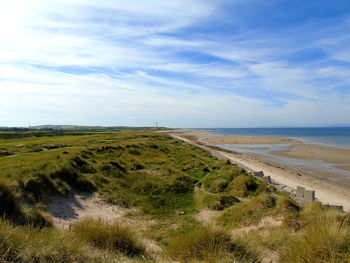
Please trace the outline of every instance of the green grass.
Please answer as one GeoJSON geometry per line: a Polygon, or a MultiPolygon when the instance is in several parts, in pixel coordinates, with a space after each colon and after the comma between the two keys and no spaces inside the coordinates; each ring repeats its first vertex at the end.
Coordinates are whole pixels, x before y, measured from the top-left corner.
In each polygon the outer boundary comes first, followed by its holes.
{"type": "Polygon", "coordinates": [[[160,133],[139,130],[135,131],[99,132],[84,132],[74,135],[68,133],[62,136],[46,133],[36,137],[16,133],[12,139],[0,139],[0,240],[0,261],[11,262],[106,262],[115,260],[142,261],[142,255],[149,260],[161,261],[172,260],[183,262],[256,262],[275,253],[282,262],[349,262],[350,225],[348,221],[349,215],[326,209],[316,202],[302,208],[287,196],[267,186],[238,167],[212,157],[208,152],[160,133]],[[66,196],[74,191],[98,192],[101,198],[107,202],[137,211],[128,215],[129,219],[143,225],[143,219],[153,223],[145,227],[132,229],[117,223],[111,224],[89,219],[72,226],[70,230],[53,229],[51,216],[45,211],[46,205],[54,195],[66,196]],[[233,235],[235,230],[249,226],[257,226],[264,217],[283,219],[283,224],[233,235]],[[197,218],[197,212],[202,209],[215,210],[217,218],[204,223],[197,218]],[[140,240],[149,239],[162,248],[163,252],[156,255],[151,254],[140,240]],[[41,149],[62,144],[66,147],[44,151],[34,152],[36,148],[41,149]],[[175,213],[179,210],[186,212],[182,217],[175,213]],[[11,157],[7,154],[21,154],[11,157]]]}

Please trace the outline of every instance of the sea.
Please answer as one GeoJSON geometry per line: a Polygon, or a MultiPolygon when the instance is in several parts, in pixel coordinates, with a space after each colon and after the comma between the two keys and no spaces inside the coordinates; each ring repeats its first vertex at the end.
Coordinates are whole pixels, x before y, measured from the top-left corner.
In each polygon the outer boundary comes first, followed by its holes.
{"type": "Polygon", "coordinates": [[[338,147],[341,148],[350,148],[350,127],[322,127],[320,128],[221,128],[207,129],[208,133],[214,134],[229,135],[252,136],[260,136],[283,137],[297,139],[304,143],[311,144],[315,144],[338,147]]]}
{"type": "MultiPolygon", "coordinates": [[[[296,139],[306,144],[312,144],[336,147],[350,149],[350,127],[335,127],[330,128],[325,128],[224,128],[206,129],[206,133],[221,135],[257,136],[285,137],[286,138],[296,139]]],[[[318,160],[309,160],[299,159],[271,154],[271,152],[288,150],[291,145],[287,143],[288,144],[221,144],[216,146],[230,150],[247,154],[260,156],[260,159],[294,169],[300,171],[308,171],[315,176],[319,176],[319,173],[315,172],[315,170],[334,174],[338,174],[341,178],[331,178],[329,180],[341,182],[342,179],[350,179],[350,172],[340,169],[332,164],[318,160]]],[[[349,185],[349,183],[347,182],[343,184],[349,185]]],[[[350,164],[342,164],[346,166],[350,164]]]]}

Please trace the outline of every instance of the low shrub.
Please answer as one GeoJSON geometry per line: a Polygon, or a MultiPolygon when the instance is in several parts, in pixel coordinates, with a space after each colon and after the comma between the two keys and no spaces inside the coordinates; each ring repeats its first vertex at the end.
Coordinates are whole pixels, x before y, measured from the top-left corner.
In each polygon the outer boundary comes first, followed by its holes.
{"type": "Polygon", "coordinates": [[[106,249],[122,253],[129,257],[139,256],[146,255],[145,248],[136,238],[135,234],[129,227],[123,226],[117,223],[109,224],[101,220],[86,219],[72,226],[72,230],[75,235],[81,239],[86,241],[95,246],[99,248],[106,249]]]}

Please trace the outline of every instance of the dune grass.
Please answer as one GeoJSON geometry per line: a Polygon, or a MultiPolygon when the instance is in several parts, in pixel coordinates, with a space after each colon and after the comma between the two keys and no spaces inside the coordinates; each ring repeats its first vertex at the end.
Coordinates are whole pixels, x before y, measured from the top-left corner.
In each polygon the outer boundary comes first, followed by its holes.
{"type": "Polygon", "coordinates": [[[86,241],[98,248],[107,249],[113,251],[119,252],[127,256],[131,257],[135,257],[146,256],[145,246],[137,239],[136,234],[132,231],[130,227],[120,225],[116,222],[111,224],[104,222],[101,220],[96,220],[88,218],[72,226],[72,231],[75,236],[82,240],[86,241]]]}
{"type": "Polygon", "coordinates": [[[282,258],[283,262],[329,262],[333,263],[338,262],[350,262],[350,215],[340,213],[334,210],[323,208],[319,203],[313,203],[304,207],[297,219],[303,222],[303,228],[300,232],[299,237],[295,240],[296,244],[293,246],[288,248],[282,258]]]}
{"type": "Polygon", "coordinates": [[[170,259],[177,260],[181,262],[197,261],[210,262],[233,262],[235,259],[238,262],[258,262],[258,259],[254,252],[249,250],[240,240],[233,240],[228,233],[221,230],[217,230],[206,227],[199,227],[179,236],[172,241],[167,249],[167,255],[170,259]]]}
{"type": "Polygon", "coordinates": [[[8,222],[0,220],[0,262],[51,262],[82,262],[92,258],[90,255],[85,254],[83,250],[84,244],[67,232],[48,228],[41,229],[28,226],[13,226],[8,222]]]}
{"type": "MultiPolygon", "coordinates": [[[[0,139],[0,235],[0,261],[12,262],[104,262],[124,257],[129,261],[143,261],[143,256],[150,260],[155,259],[140,240],[151,239],[164,250],[155,261],[206,262],[258,262],[274,254],[283,262],[349,262],[350,228],[349,215],[323,208],[320,204],[314,203],[301,207],[286,195],[268,187],[262,182],[226,161],[218,160],[202,149],[172,138],[165,134],[158,134],[148,131],[121,131],[104,133],[84,133],[76,135],[32,137],[5,139],[0,139]],[[153,223],[145,229],[130,229],[117,223],[109,224],[98,220],[88,219],[72,226],[70,230],[60,230],[53,228],[50,216],[45,210],[45,204],[56,195],[67,196],[75,191],[98,192],[102,199],[112,204],[135,209],[153,223]],[[283,224],[268,226],[232,236],[235,230],[258,225],[265,217],[283,219],[283,224]],[[197,211],[205,209],[218,215],[216,219],[208,222],[206,227],[197,218],[197,211]],[[184,215],[178,216],[175,211],[183,211],[184,215]],[[23,154],[8,158],[7,154],[23,154]],[[41,151],[35,153],[34,149],[50,149],[41,151]],[[55,145],[65,145],[56,149],[55,145]]],[[[129,214],[132,221],[139,219],[129,214]]]]}

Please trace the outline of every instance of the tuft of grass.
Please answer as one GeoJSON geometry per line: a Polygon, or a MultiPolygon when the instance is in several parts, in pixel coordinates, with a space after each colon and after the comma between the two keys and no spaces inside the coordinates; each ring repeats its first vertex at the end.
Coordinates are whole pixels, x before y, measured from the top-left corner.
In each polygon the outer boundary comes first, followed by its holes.
{"type": "Polygon", "coordinates": [[[343,262],[350,262],[350,232],[349,215],[345,215],[341,217],[335,215],[334,211],[323,211],[318,214],[304,229],[296,244],[294,246],[290,246],[286,253],[281,258],[281,262],[311,262],[309,263],[326,262],[334,263],[343,262]]]}
{"type": "Polygon", "coordinates": [[[16,223],[23,224],[25,221],[25,214],[24,214],[18,201],[18,199],[12,190],[10,186],[5,180],[1,179],[0,182],[0,217],[4,218],[11,221],[11,222],[16,223]]]}
{"type": "Polygon", "coordinates": [[[238,240],[233,241],[229,235],[225,231],[211,229],[206,227],[200,227],[175,238],[171,241],[167,249],[167,256],[172,259],[182,262],[200,261],[209,262],[233,262],[233,260],[239,260],[239,262],[258,262],[258,259],[254,252],[251,251],[238,240]]]}
{"type": "Polygon", "coordinates": [[[88,242],[94,246],[98,248],[119,252],[129,257],[136,257],[146,255],[145,248],[137,239],[135,234],[129,227],[121,225],[117,223],[109,224],[101,220],[96,220],[88,218],[72,226],[72,232],[79,238],[88,242]]]}
{"type": "Polygon", "coordinates": [[[45,200],[48,194],[59,194],[66,195],[69,191],[70,190],[69,186],[65,182],[58,178],[56,179],[52,179],[49,175],[40,173],[35,175],[31,178],[26,181],[23,185],[23,189],[26,193],[31,195],[34,199],[33,202],[40,202],[45,200]]]}
{"type": "Polygon", "coordinates": [[[92,257],[87,255],[85,249],[86,245],[67,232],[50,228],[39,229],[28,226],[13,226],[7,221],[0,220],[0,262],[22,262],[27,263],[38,262],[42,263],[57,262],[57,263],[61,262],[65,263],[72,262],[85,262],[92,261],[92,257]]]}
{"type": "Polygon", "coordinates": [[[296,202],[295,200],[294,200],[290,197],[284,194],[277,200],[276,205],[277,210],[283,213],[284,212],[298,212],[300,211],[300,207],[296,202]]]}
{"type": "Polygon", "coordinates": [[[28,224],[33,226],[36,227],[42,228],[45,227],[53,227],[53,222],[50,215],[47,213],[37,208],[31,208],[26,211],[26,215],[28,224]]]}

